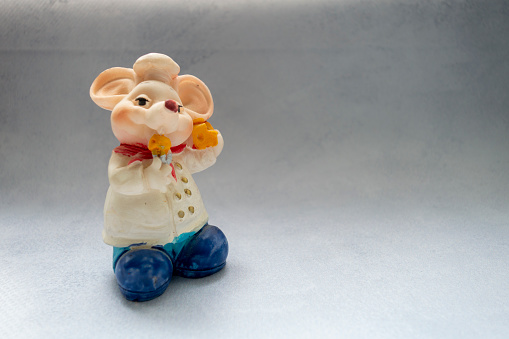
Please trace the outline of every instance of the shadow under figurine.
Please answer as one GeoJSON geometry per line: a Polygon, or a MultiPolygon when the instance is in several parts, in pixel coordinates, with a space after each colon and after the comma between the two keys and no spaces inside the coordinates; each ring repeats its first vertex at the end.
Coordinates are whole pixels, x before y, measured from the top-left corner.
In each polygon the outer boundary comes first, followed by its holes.
{"type": "Polygon", "coordinates": [[[100,107],[112,111],[111,118],[112,131],[121,144],[113,150],[108,169],[110,186],[105,200],[103,240],[113,247],[113,267],[120,290],[129,301],[146,301],[156,298],[165,291],[173,275],[189,278],[200,278],[216,273],[225,266],[228,253],[228,242],[222,231],[217,227],[208,224],[208,215],[204,207],[200,194],[191,174],[201,171],[214,164],[223,147],[223,137],[207,121],[213,113],[213,101],[210,91],[202,81],[191,75],[178,75],[180,68],[171,58],[162,54],[152,53],[141,57],[133,64],[133,69],[116,67],[102,72],[94,81],[90,90],[91,99],[100,107]]]}

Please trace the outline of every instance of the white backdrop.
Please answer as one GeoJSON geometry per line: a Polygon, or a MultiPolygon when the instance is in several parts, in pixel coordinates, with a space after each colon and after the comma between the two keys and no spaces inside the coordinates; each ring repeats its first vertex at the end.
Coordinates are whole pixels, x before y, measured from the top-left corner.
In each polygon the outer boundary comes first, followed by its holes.
{"type": "Polygon", "coordinates": [[[255,337],[509,337],[509,38],[509,6],[505,0],[312,1],[199,1],[186,3],[174,1],[21,1],[2,1],[0,15],[0,268],[0,333],[12,338],[57,337],[255,337]],[[146,303],[126,302],[118,290],[111,267],[111,248],[101,242],[102,206],[107,188],[107,165],[111,150],[119,144],[110,130],[109,113],[94,105],[87,94],[91,83],[100,72],[114,66],[130,67],[139,56],[151,52],[168,53],[181,67],[181,74],[195,74],[211,88],[216,112],[210,121],[224,136],[225,148],[215,166],[195,176],[213,224],[220,226],[231,242],[227,268],[213,276],[199,280],[174,279],[164,296],[146,303]]]}

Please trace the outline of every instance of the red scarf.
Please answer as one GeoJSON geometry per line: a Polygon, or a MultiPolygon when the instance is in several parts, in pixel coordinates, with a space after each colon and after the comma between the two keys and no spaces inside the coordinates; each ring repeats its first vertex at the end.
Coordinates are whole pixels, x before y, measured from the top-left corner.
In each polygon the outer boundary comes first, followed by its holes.
{"type": "MultiPolygon", "coordinates": [[[[123,155],[132,158],[128,163],[128,165],[136,161],[141,161],[150,159],[154,159],[152,153],[147,147],[147,146],[140,143],[132,144],[124,144],[124,143],[117,147],[113,150],[115,153],[123,155]]],[[[184,150],[186,146],[185,144],[182,144],[171,148],[171,153],[175,154],[176,153],[180,153],[184,150]]],[[[176,181],[177,180],[175,170],[173,164],[170,164],[172,171],[172,175],[176,181]]]]}

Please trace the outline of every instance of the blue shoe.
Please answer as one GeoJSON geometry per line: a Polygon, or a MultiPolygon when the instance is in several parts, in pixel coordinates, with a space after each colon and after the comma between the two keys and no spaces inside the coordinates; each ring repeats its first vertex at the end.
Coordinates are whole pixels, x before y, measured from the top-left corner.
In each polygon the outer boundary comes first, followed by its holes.
{"type": "Polygon", "coordinates": [[[147,301],[155,298],[161,295],[166,289],[171,279],[173,271],[173,266],[169,257],[162,251],[154,249],[141,249],[137,250],[131,250],[123,254],[116,263],[115,273],[118,284],[122,293],[128,301],[147,301]]]}
{"type": "Polygon", "coordinates": [[[228,253],[228,242],[223,232],[215,226],[206,225],[190,239],[180,252],[175,262],[175,274],[187,278],[201,278],[216,273],[225,266],[228,253]]]}

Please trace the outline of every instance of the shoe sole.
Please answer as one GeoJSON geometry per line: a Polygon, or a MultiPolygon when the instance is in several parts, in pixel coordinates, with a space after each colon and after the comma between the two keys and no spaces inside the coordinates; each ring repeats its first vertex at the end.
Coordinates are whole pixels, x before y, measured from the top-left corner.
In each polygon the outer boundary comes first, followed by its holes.
{"type": "Polygon", "coordinates": [[[147,292],[136,292],[125,289],[121,286],[119,285],[120,290],[123,295],[127,300],[132,301],[142,302],[151,300],[156,298],[163,294],[167,288],[171,280],[172,279],[168,279],[168,281],[163,285],[157,289],[153,291],[147,292]]]}
{"type": "Polygon", "coordinates": [[[224,263],[211,269],[203,270],[199,270],[181,269],[177,268],[174,272],[175,275],[187,278],[195,279],[205,277],[213,274],[219,271],[223,268],[225,267],[226,263],[227,262],[224,263]]]}

